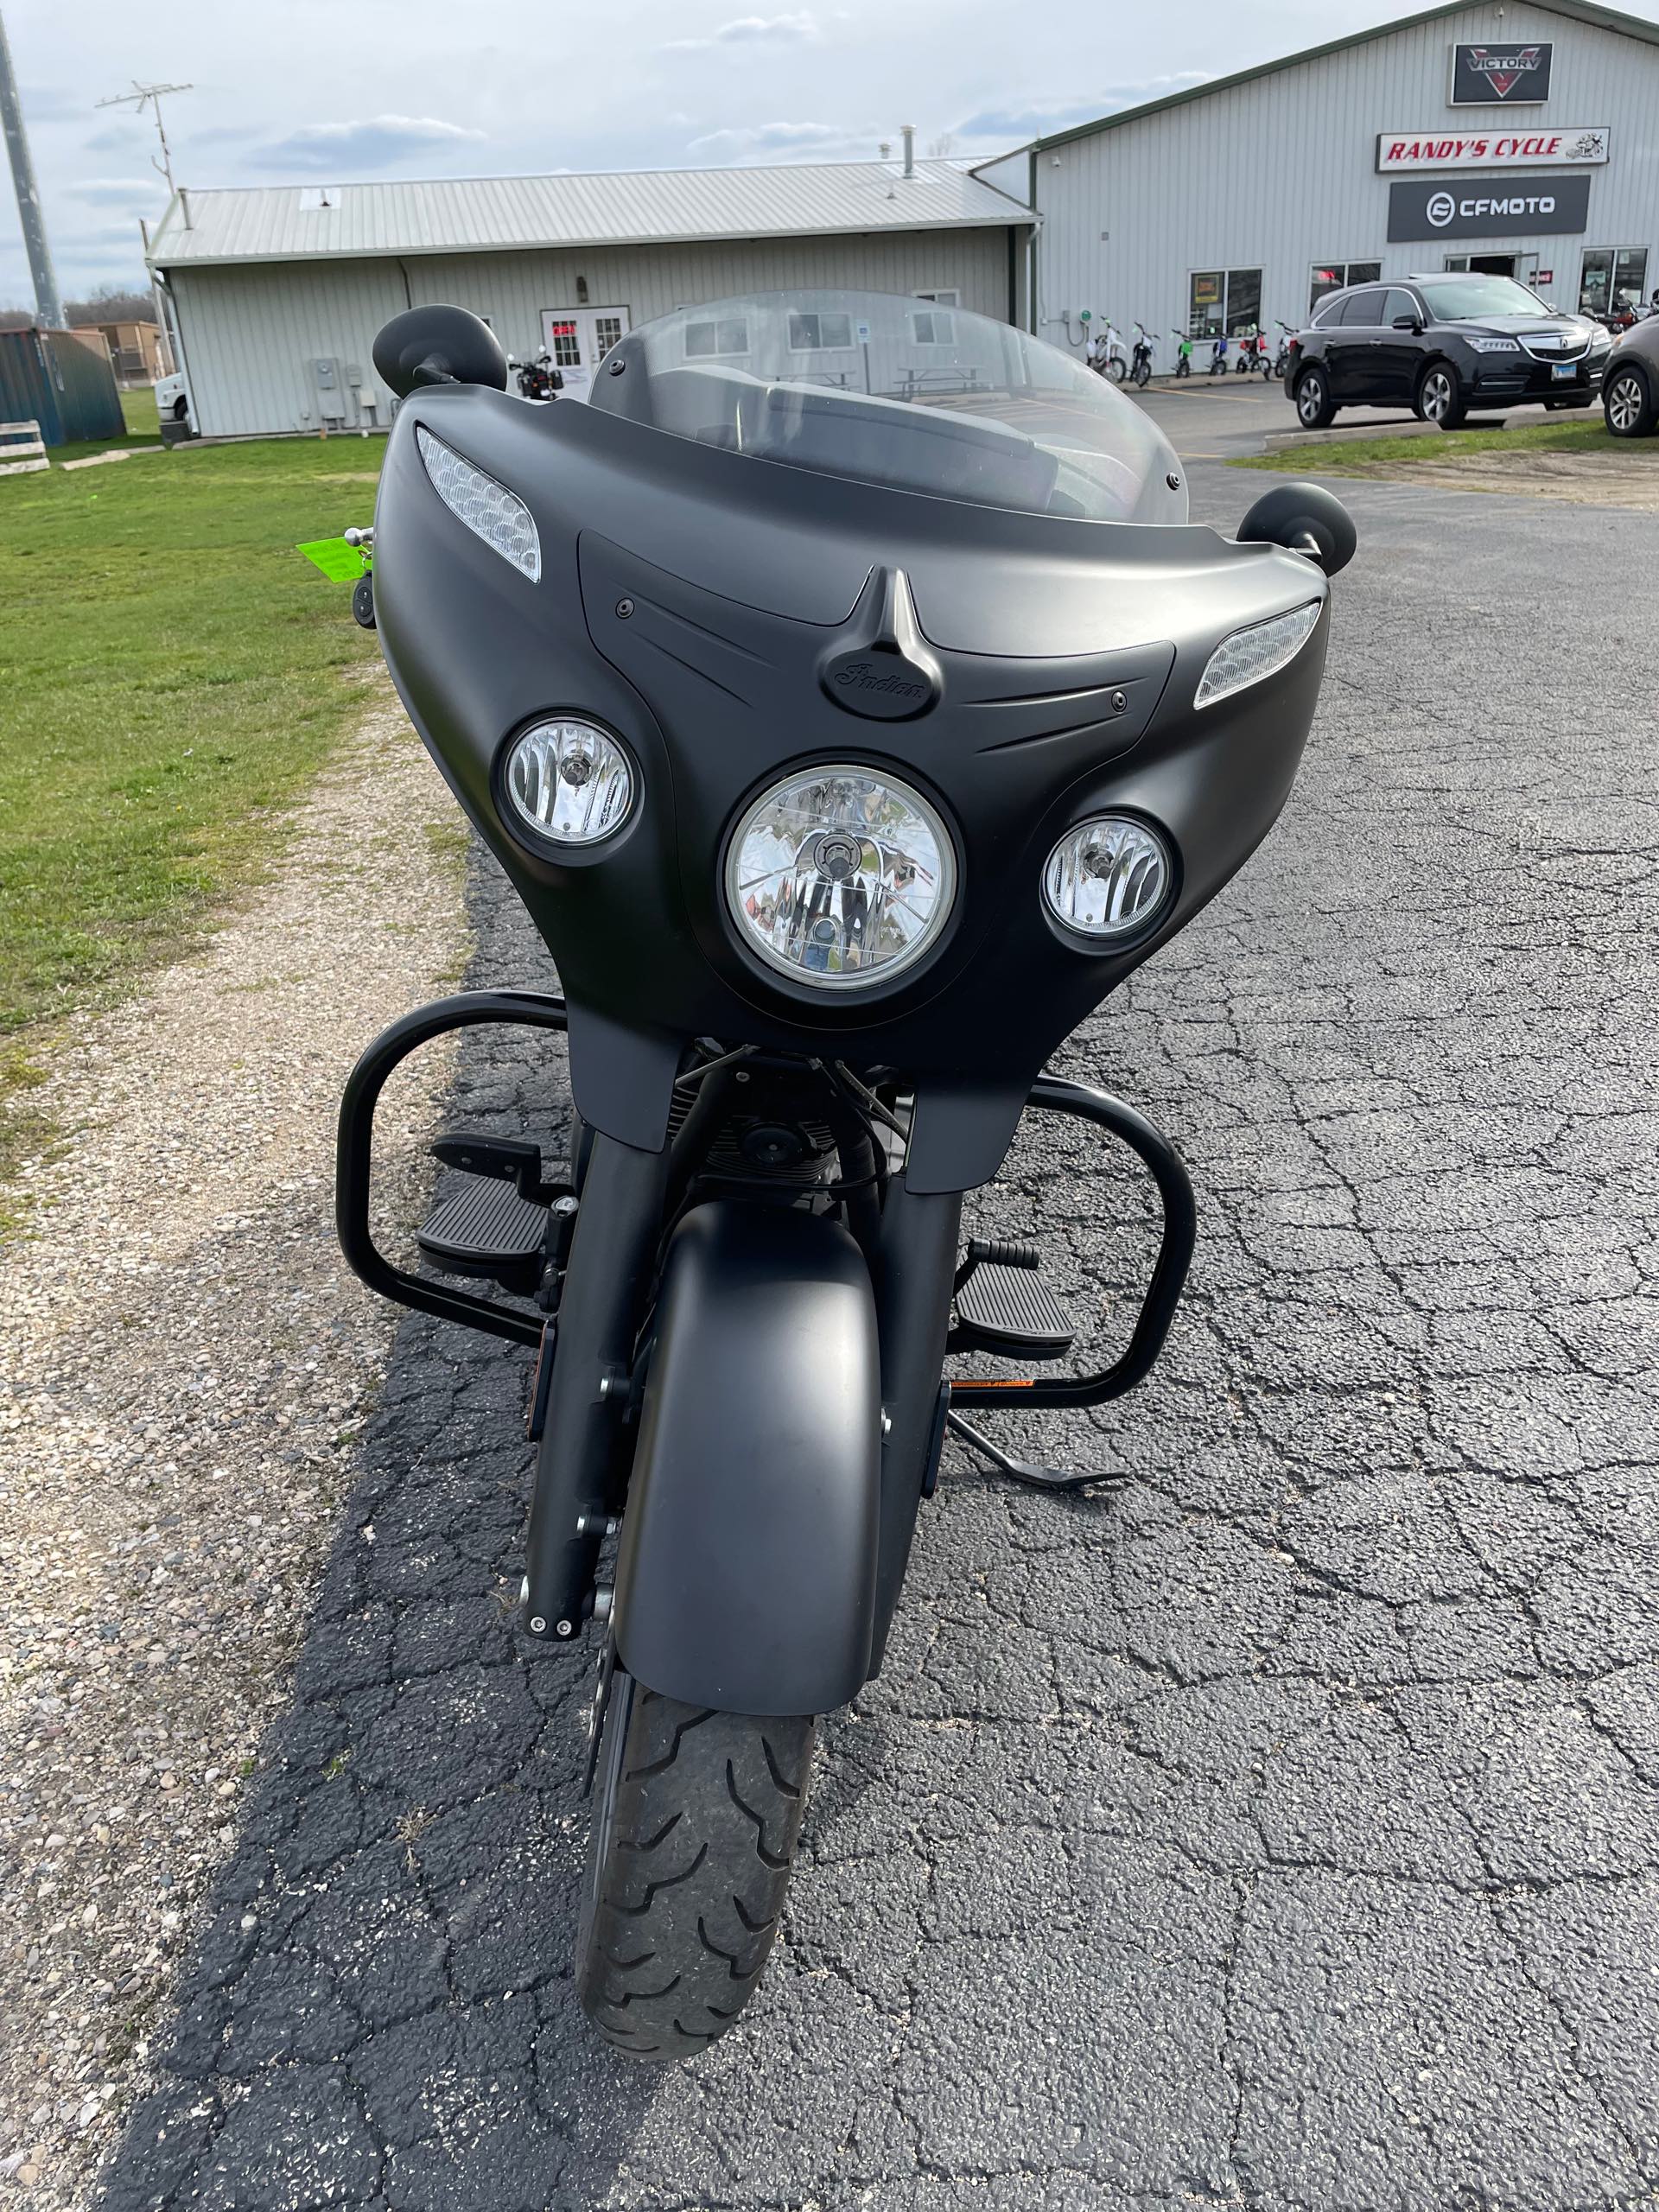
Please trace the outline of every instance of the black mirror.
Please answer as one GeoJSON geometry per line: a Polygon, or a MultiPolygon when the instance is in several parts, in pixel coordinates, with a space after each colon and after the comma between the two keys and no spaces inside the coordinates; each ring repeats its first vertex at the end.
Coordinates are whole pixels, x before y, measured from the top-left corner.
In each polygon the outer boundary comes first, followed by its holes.
{"type": "Polygon", "coordinates": [[[419,386],[454,383],[484,385],[503,391],[506,389],[506,359],[494,334],[480,318],[457,306],[435,304],[413,308],[391,319],[373,340],[372,361],[379,378],[401,398],[419,386]]]}
{"type": "Polygon", "coordinates": [[[1408,315],[1393,318],[1393,328],[1410,331],[1415,334],[1421,333],[1422,326],[1418,318],[1414,315],[1408,315]]]}
{"type": "Polygon", "coordinates": [[[1357,531],[1353,520],[1341,501],[1323,486],[1306,482],[1291,482],[1276,486],[1252,505],[1237,532],[1239,543],[1269,543],[1298,552],[1314,561],[1328,575],[1334,575],[1348,564],[1357,549],[1357,531]]]}

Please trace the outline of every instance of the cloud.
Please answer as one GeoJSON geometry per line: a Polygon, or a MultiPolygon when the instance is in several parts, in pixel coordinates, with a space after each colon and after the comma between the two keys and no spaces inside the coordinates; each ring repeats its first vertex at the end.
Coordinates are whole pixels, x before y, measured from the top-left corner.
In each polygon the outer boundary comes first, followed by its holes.
{"type": "Polygon", "coordinates": [[[667,53],[683,53],[708,50],[718,46],[739,44],[789,45],[819,42],[822,34],[816,18],[810,10],[768,17],[754,16],[735,19],[721,26],[708,36],[682,39],[667,42],[658,50],[667,53]]]}
{"type": "Polygon", "coordinates": [[[250,150],[247,166],[285,168],[336,174],[382,168],[434,149],[484,139],[486,133],[435,118],[384,115],[369,119],[302,126],[283,138],[250,150]]]}
{"type": "Polygon", "coordinates": [[[165,183],[158,175],[149,178],[83,179],[60,188],[60,195],[93,203],[117,206],[148,202],[161,203],[166,197],[165,183]]]}
{"type": "Polygon", "coordinates": [[[25,127],[73,121],[84,121],[93,102],[57,87],[22,86],[19,96],[25,127]]]}
{"type": "Polygon", "coordinates": [[[747,155],[828,152],[848,144],[848,132],[837,126],[781,121],[755,125],[722,128],[690,141],[691,152],[728,159],[741,159],[747,155]]]}
{"type": "Polygon", "coordinates": [[[957,135],[963,137],[1016,144],[1162,98],[1209,80],[1207,72],[1186,71],[1103,89],[1088,99],[1060,105],[1032,105],[979,111],[953,126],[957,135]]]}

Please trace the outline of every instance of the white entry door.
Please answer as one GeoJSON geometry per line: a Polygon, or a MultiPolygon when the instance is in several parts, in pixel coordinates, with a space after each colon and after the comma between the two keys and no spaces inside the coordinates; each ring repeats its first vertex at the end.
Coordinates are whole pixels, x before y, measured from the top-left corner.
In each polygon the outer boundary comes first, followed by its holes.
{"type": "Polygon", "coordinates": [[[593,378],[606,355],[631,326],[630,309],[625,306],[542,311],[543,344],[563,380],[562,398],[588,399],[593,378]]]}

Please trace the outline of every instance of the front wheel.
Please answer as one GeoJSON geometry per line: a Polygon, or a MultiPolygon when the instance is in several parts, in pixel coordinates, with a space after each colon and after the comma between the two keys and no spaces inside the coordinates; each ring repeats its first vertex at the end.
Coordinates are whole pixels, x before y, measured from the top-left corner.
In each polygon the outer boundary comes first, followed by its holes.
{"type": "Polygon", "coordinates": [[[1122,358],[1114,356],[1109,359],[1107,366],[1107,372],[1113,382],[1120,385],[1125,380],[1126,366],[1122,358]]]}
{"type": "Polygon", "coordinates": [[[1467,404],[1458,372],[1448,362],[1433,362],[1423,376],[1416,394],[1415,410],[1420,419],[1443,431],[1458,429],[1465,417],[1467,404]]]}
{"type": "Polygon", "coordinates": [[[1639,370],[1626,365],[1618,369],[1605,380],[1602,396],[1606,428],[1613,437],[1626,438],[1651,435],[1659,423],[1659,395],[1639,370]]]}
{"type": "Polygon", "coordinates": [[[803,1816],[817,1724],[811,1717],[761,1718],[709,1711],[657,1694],[618,1671],[613,1679],[601,1745],[575,1974],[579,1999],[599,2032],[622,2054],[658,2063],[696,2055],[731,2026],[757,1986],[780,1916],[803,1816]]]}

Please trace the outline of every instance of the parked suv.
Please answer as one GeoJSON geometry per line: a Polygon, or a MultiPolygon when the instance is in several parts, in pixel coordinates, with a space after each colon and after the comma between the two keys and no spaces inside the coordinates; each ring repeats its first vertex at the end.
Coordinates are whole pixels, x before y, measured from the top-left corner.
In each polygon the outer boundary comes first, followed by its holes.
{"type": "Polygon", "coordinates": [[[1588,317],[1564,315],[1512,278],[1486,274],[1446,272],[1345,289],[1320,299],[1312,325],[1293,340],[1285,372],[1285,385],[1305,429],[1323,429],[1344,405],[1408,409],[1441,429],[1455,428],[1469,411],[1540,401],[1551,409],[1589,407],[1599,391],[1612,344],[1607,331],[1588,317]]]}
{"type": "Polygon", "coordinates": [[[1607,362],[1602,395],[1607,429],[1616,437],[1648,436],[1659,430],[1659,310],[1627,331],[1618,340],[1607,362]]]}

